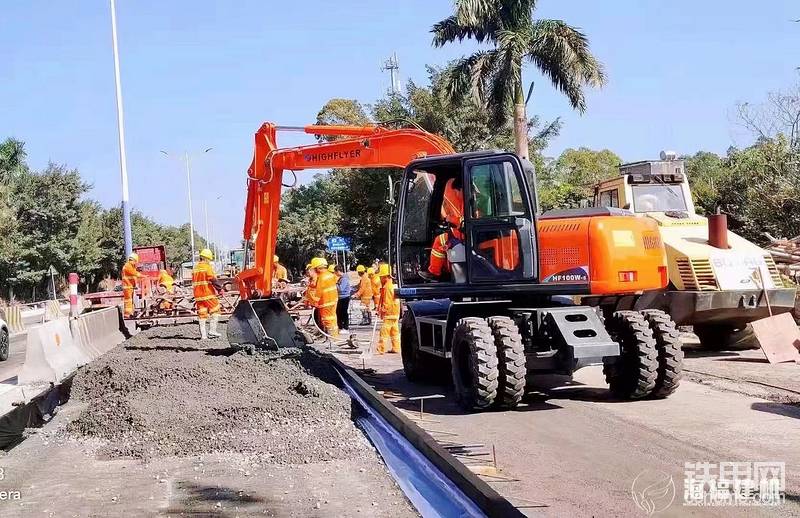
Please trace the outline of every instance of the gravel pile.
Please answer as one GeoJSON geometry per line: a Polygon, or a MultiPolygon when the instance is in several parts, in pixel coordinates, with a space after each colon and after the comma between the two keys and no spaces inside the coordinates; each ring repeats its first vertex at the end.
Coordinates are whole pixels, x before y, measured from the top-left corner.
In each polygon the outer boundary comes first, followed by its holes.
{"type": "Polygon", "coordinates": [[[374,452],[364,436],[351,421],[351,399],[337,387],[338,375],[327,362],[310,349],[289,349],[276,353],[258,353],[252,356],[232,350],[225,338],[199,342],[197,325],[188,325],[148,329],[77,372],[73,383],[71,399],[88,405],[67,427],[67,432],[73,436],[103,440],[100,455],[141,458],[226,452],[236,452],[257,456],[266,463],[303,463],[342,459],[374,458],[374,452]]]}

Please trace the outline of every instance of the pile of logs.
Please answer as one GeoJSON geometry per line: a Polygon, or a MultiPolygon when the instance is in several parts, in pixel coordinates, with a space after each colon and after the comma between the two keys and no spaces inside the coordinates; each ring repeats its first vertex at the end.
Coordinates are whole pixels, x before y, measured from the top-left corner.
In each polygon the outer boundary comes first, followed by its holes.
{"type": "Polygon", "coordinates": [[[766,234],[770,240],[770,244],[764,247],[771,253],[780,273],[785,276],[790,278],[796,283],[800,284],[800,236],[789,239],[778,239],[766,234]]]}

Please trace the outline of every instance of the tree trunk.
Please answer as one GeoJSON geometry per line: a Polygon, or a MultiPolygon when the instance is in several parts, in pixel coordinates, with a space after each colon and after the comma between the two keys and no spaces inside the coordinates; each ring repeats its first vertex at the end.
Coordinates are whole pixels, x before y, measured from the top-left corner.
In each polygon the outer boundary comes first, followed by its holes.
{"type": "Polygon", "coordinates": [[[522,88],[519,84],[515,95],[514,114],[514,126],[515,148],[516,154],[521,158],[528,159],[529,157],[526,108],[522,88]]]}

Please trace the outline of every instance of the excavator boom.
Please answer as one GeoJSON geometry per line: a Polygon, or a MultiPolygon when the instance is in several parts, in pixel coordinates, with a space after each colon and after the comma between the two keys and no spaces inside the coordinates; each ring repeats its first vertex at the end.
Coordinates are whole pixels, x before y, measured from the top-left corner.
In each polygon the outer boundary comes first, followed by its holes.
{"type": "Polygon", "coordinates": [[[264,123],[255,134],[255,150],[253,160],[248,171],[248,190],[243,235],[245,241],[254,242],[255,248],[254,267],[244,270],[238,277],[241,296],[246,299],[256,294],[263,296],[271,295],[272,265],[276,242],[279,219],[279,209],[283,175],[286,170],[297,171],[309,169],[350,168],[373,168],[377,167],[402,168],[414,159],[432,155],[454,153],[453,147],[439,136],[415,128],[391,129],[380,126],[334,126],[312,125],[300,127],[278,126],[272,123],[264,123]],[[314,135],[344,137],[338,140],[289,148],[278,148],[276,136],[279,131],[299,131],[314,135]]]}

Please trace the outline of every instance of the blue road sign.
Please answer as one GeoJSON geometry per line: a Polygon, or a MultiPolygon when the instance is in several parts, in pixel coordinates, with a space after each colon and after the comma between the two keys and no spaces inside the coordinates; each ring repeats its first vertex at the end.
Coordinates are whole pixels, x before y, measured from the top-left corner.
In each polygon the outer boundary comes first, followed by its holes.
{"type": "Polygon", "coordinates": [[[350,244],[349,239],[344,237],[338,236],[332,236],[327,239],[327,246],[328,250],[333,251],[350,251],[350,244]]]}

